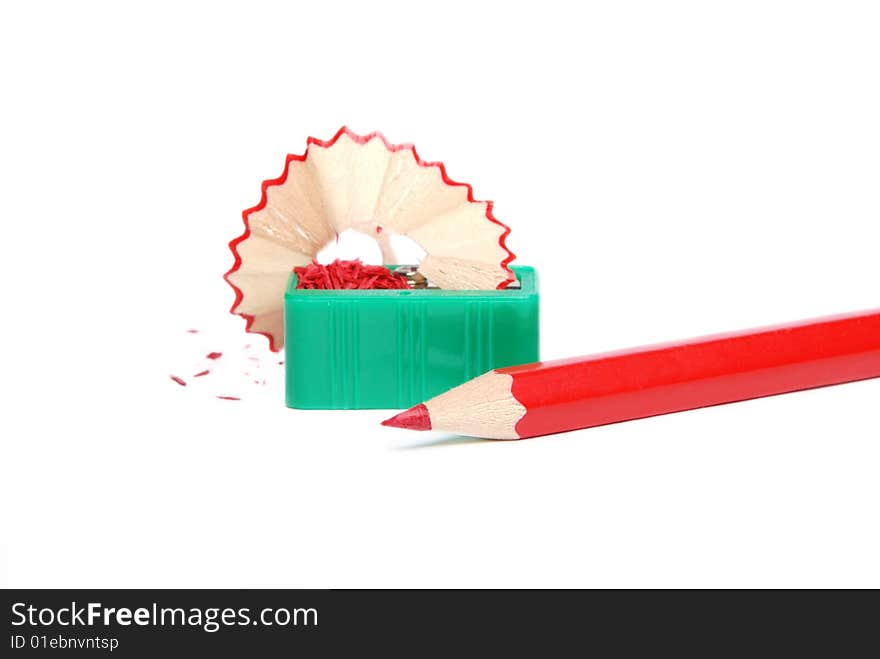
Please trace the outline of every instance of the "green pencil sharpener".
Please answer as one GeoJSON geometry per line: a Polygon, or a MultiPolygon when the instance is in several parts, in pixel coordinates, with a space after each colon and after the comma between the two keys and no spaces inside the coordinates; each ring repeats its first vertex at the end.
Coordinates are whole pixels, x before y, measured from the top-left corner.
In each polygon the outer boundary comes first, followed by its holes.
{"type": "Polygon", "coordinates": [[[532,267],[511,267],[519,283],[518,289],[461,291],[434,289],[380,290],[325,290],[297,289],[297,275],[291,274],[285,294],[284,307],[286,406],[301,409],[364,409],[407,408],[495,368],[539,361],[539,300],[537,276],[532,267]]]}

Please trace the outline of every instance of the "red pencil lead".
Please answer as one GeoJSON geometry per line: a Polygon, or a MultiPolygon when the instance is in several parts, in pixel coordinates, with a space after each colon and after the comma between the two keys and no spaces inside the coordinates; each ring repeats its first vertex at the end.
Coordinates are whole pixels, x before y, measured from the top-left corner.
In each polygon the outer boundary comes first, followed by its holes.
{"type": "Polygon", "coordinates": [[[415,406],[383,421],[381,425],[392,427],[402,428],[412,430],[430,430],[432,426],[430,416],[427,407],[423,404],[419,404],[415,406]]]}

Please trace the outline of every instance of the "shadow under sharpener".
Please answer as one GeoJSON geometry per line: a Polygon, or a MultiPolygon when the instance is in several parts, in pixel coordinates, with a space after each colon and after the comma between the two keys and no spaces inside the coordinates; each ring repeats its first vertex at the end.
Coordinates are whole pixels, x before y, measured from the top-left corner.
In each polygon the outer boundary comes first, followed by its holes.
{"type": "Polygon", "coordinates": [[[290,276],[284,300],[286,392],[286,406],[303,409],[378,409],[407,408],[495,368],[539,361],[539,298],[536,272],[530,266],[511,267],[520,284],[520,289],[465,291],[430,289],[388,290],[298,290],[296,274],[290,276]]]}

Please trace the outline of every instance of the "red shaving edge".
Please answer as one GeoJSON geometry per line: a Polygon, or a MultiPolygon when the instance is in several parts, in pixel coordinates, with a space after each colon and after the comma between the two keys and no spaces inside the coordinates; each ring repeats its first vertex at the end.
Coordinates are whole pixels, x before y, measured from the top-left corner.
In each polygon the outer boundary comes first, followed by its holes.
{"type": "MultiPolygon", "coordinates": [[[[295,160],[303,163],[308,156],[310,147],[330,148],[344,134],[359,144],[365,144],[373,139],[379,138],[388,150],[393,152],[410,149],[419,167],[437,167],[445,184],[452,186],[462,186],[466,188],[468,202],[487,203],[485,215],[489,221],[502,227],[504,231],[499,238],[499,245],[507,252],[507,256],[500,264],[508,273],[507,279],[498,285],[496,289],[504,289],[509,284],[515,281],[515,276],[508,266],[516,256],[506,247],[506,239],[511,229],[495,218],[492,212],[493,201],[482,202],[474,199],[471,184],[454,181],[448,177],[444,164],[438,161],[430,162],[421,160],[413,144],[406,143],[397,145],[391,144],[380,132],[375,131],[363,136],[356,134],[343,125],[329,141],[320,140],[310,136],[307,140],[307,147],[303,155],[291,154],[287,155],[284,169],[280,177],[263,181],[261,188],[262,192],[260,202],[255,206],[243,211],[242,216],[245,228],[244,233],[230,242],[229,247],[234,256],[234,265],[224,274],[224,278],[235,292],[235,300],[229,312],[236,314],[236,310],[243,298],[243,292],[229,280],[229,275],[238,270],[241,265],[241,258],[236,247],[250,236],[249,215],[263,209],[267,202],[267,189],[271,186],[282,185],[288,177],[290,163],[295,160]]],[[[250,332],[254,319],[253,314],[237,313],[246,320],[246,331],[250,332]]],[[[265,332],[253,332],[267,337],[271,351],[278,351],[273,336],[265,332]]]]}
{"type": "Polygon", "coordinates": [[[314,262],[308,265],[294,268],[297,278],[297,289],[405,289],[409,288],[407,280],[404,276],[391,272],[387,267],[363,264],[359,259],[347,261],[337,260],[330,264],[324,265],[314,262]]]}

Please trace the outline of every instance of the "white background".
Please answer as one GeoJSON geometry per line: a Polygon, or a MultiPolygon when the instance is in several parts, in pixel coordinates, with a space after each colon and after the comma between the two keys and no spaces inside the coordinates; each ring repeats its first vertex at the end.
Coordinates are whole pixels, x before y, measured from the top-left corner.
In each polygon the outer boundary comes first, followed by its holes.
{"type": "Polygon", "coordinates": [[[496,200],[496,215],[514,229],[508,245],[542,275],[542,357],[554,358],[877,306],[880,301],[880,8],[871,2],[447,3],[208,3],[7,3],[0,9],[3,350],[0,529],[1,578],[11,586],[589,586],[880,586],[880,425],[878,380],[518,442],[474,441],[381,428],[382,411],[308,412],[285,409],[278,377],[238,403],[177,386],[167,376],[195,353],[185,327],[207,328],[222,344],[242,340],[243,321],[226,314],[234,295],[220,277],[232,262],[225,243],[241,231],[240,211],[258,202],[260,181],[280,174],[286,152],[301,152],[308,134],[327,139],[344,123],[360,133],[380,128],[393,142],[413,141],[424,158],[445,160],[451,177],[473,183],[477,197],[496,200]]]}

